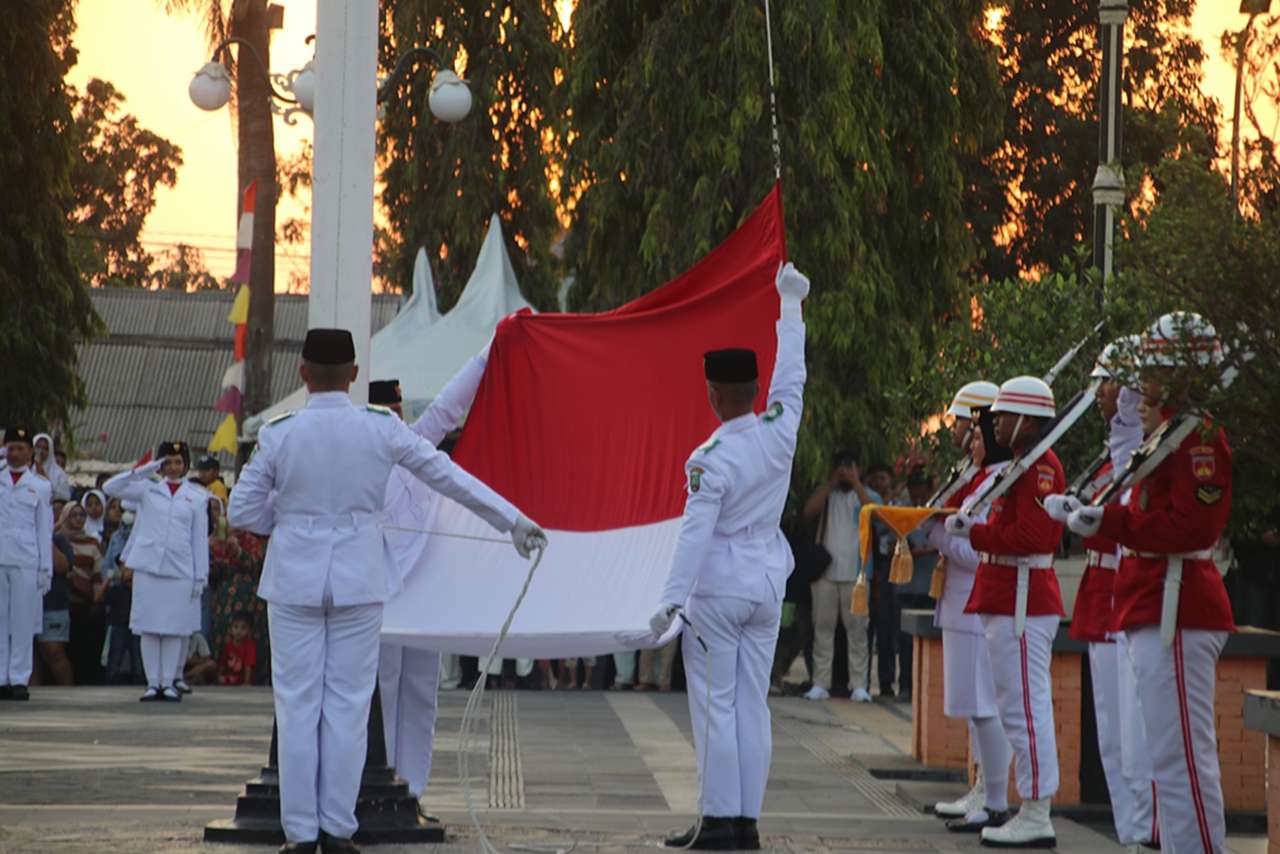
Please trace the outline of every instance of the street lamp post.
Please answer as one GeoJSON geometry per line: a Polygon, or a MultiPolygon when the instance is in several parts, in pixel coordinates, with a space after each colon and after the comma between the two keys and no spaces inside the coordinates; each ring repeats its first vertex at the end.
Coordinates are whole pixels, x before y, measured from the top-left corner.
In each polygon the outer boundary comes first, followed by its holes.
{"type": "Polygon", "coordinates": [[[1102,49],[1102,70],[1100,82],[1099,160],[1092,187],[1094,212],[1093,247],[1093,265],[1101,271],[1102,283],[1099,294],[1099,303],[1103,299],[1107,282],[1114,273],[1114,238],[1117,212],[1125,201],[1125,185],[1121,160],[1124,29],[1128,11],[1128,0],[1102,0],[1100,4],[1100,41],[1102,49]]]}

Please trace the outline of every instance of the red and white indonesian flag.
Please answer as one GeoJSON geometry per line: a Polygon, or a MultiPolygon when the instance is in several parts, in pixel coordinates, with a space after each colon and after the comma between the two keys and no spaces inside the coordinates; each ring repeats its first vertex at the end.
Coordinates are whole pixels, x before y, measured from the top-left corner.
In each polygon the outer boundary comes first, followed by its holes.
{"type": "MultiPolygon", "coordinates": [[[[756,351],[762,374],[758,410],[763,408],[776,348],[775,323],[780,309],[773,278],[785,252],[780,190],[776,187],[750,217],[714,251],[686,273],[634,302],[602,314],[516,314],[499,325],[486,371],[453,458],[548,530],[549,547],[502,649],[505,656],[547,658],[600,654],[645,645],[650,617],[670,567],[684,503],[684,461],[718,424],[706,401],[701,355],[708,349],[749,346],[756,351]]],[[[530,565],[509,545],[432,536],[418,567],[407,577],[403,593],[387,604],[383,639],[468,655],[486,655],[521,588],[530,565]]],[[[430,529],[473,536],[495,536],[493,529],[453,502],[440,499],[430,529]]]]}

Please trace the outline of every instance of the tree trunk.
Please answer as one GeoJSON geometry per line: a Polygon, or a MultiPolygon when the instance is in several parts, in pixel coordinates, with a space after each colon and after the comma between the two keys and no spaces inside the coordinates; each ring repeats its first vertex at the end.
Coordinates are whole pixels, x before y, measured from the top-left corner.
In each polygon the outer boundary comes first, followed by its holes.
{"type": "Polygon", "coordinates": [[[271,368],[274,339],[274,250],[276,207],[278,194],[270,86],[264,72],[270,67],[269,36],[266,0],[235,0],[230,18],[230,33],[251,43],[262,61],[262,67],[247,50],[238,54],[236,66],[237,95],[239,199],[251,182],[257,182],[252,241],[252,260],[249,284],[250,296],[242,405],[242,417],[257,414],[272,403],[271,368]]]}

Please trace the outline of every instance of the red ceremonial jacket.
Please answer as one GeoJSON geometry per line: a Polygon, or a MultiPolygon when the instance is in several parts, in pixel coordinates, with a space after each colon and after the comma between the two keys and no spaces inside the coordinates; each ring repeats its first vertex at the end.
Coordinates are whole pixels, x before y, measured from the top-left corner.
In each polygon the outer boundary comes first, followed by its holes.
{"type": "MultiPolygon", "coordinates": [[[[1046,496],[1062,492],[1066,485],[1063,469],[1055,453],[1050,449],[1032,467],[1022,474],[1014,485],[994,503],[989,522],[973,526],[970,539],[974,548],[985,555],[1012,557],[1026,555],[1053,554],[1061,541],[1063,526],[1053,520],[1038,502],[1046,496]]],[[[976,581],[965,612],[1013,615],[1015,607],[1017,568],[984,561],[978,567],[976,581]]],[[[1052,567],[1031,570],[1027,607],[1028,616],[1065,615],[1059,585],[1052,567]]]]}
{"type": "MultiPolygon", "coordinates": [[[[1112,620],[1113,602],[1113,592],[1116,570],[1114,565],[1110,568],[1099,565],[1097,555],[1107,555],[1118,556],[1120,546],[1115,541],[1099,535],[1083,539],[1083,546],[1091,553],[1077,593],[1068,635],[1073,639],[1086,642],[1111,642],[1107,635],[1112,620]]],[[[1088,502],[1110,485],[1114,476],[1112,464],[1108,460],[1086,488],[1082,497],[1088,502]]]]}
{"type": "MultiPolygon", "coordinates": [[[[1133,552],[1164,555],[1213,549],[1226,526],[1231,504],[1231,453],[1224,431],[1212,425],[1192,433],[1152,474],[1134,487],[1126,504],[1106,506],[1100,532],[1133,552]]],[[[1167,559],[1129,554],[1123,556],[1114,589],[1113,631],[1159,624],[1167,559]]],[[[1235,626],[1222,577],[1212,559],[1184,560],[1178,616],[1179,628],[1233,631],[1235,626]]]]}

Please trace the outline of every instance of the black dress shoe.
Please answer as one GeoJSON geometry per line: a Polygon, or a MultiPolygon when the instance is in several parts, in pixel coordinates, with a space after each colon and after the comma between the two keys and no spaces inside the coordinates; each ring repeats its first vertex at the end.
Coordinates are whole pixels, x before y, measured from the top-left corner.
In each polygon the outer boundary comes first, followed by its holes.
{"type": "Polygon", "coordinates": [[[17,701],[25,701],[29,700],[29,692],[27,686],[23,685],[10,685],[7,699],[17,701]]]}
{"type": "Polygon", "coordinates": [[[416,804],[416,808],[419,818],[429,823],[437,824],[441,824],[441,820],[437,817],[426,812],[420,802],[416,804]]]}
{"type": "Polygon", "coordinates": [[[737,850],[760,850],[761,846],[756,818],[739,817],[734,820],[737,836],[737,850]]]}
{"type": "Polygon", "coordinates": [[[359,854],[359,850],[349,838],[340,838],[334,837],[322,831],[320,842],[320,851],[324,854],[359,854]]]}
{"type": "Polygon", "coordinates": [[[316,854],[317,851],[318,841],[313,841],[304,842],[287,842],[278,849],[279,854],[316,854]]]}
{"type": "Polygon", "coordinates": [[[986,821],[969,822],[966,817],[948,819],[945,823],[946,830],[958,833],[980,833],[985,827],[1000,827],[1009,820],[1011,814],[1007,811],[986,810],[987,817],[986,821]]]}
{"type": "Polygon", "coordinates": [[[736,822],[733,818],[705,816],[700,825],[696,824],[684,833],[666,840],[663,844],[669,848],[687,848],[695,850],[736,850],[738,846],[738,835],[736,822]]]}

